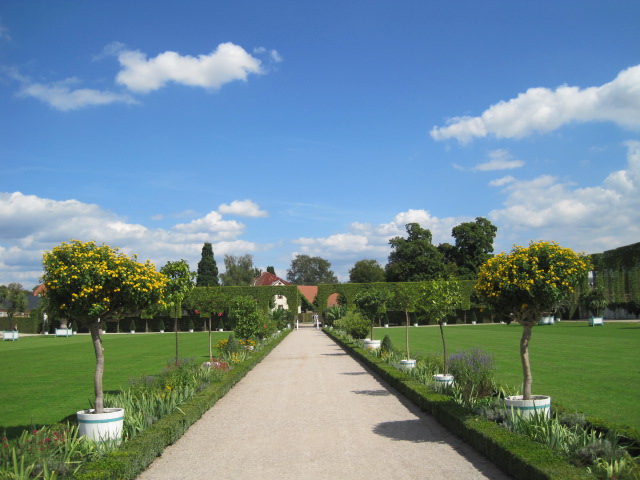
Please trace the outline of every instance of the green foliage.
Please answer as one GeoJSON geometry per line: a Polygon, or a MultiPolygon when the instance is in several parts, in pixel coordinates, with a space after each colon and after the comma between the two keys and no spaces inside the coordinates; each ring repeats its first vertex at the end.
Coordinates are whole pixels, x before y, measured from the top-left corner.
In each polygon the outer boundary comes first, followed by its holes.
{"type": "Polygon", "coordinates": [[[136,328],[135,319],[131,319],[129,326],[129,330],[132,331],[136,331],[136,328]]]}
{"type": "Polygon", "coordinates": [[[288,324],[290,325],[293,323],[295,315],[293,311],[280,308],[276,308],[278,309],[273,310],[270,315],[273,322],[275,322],[277,329],[282,330],[286,328],[288,324]]]}
{"type": "Polygon", "coordinates": [[[370,321],[357,311],[350,311],[343,317],[335,321],[334,326],[338,329],[346,332],[354,338],[361,339],[368,336],[370,325],[370,321]]]}
{"type": "Polygon", "coordinates": [[[355,298],[355,303],[357,307],[370,322],[371,326],[371,332],[369,338],[373,340],[374,339],[373,328],[376,321],[380,322],[383,315],[386,314],[387,308],[387,304],[391,299],[391,292],[385,289],[372,287],[358,293],[355,298]]]}
{"type": "Polygon", "coordinates": [[[253,256],[249,254],[246,254],[242,256],[237,256],[225,254],[224,258],[225,272],[220,274],[219,276],[225,286],[247,286],[252,285],[256,277],[260,276],[260,271],[253,264],[253,256]]]}
{"type": "Polygon", "coordinates": [[[495,386],[495,363],[492,356],[478,348],[455,353],[448,358],[449,371],[454,377],[456,386],[460,388],[465,398],[476,397],[486,397],[492,394],[495,386]]]}
{"type": "Polygon", "coordinates": [[[299,291],[295,285],[276,285],[274,286],[240,286],[208,288],[201,287],[197,287],[192,290],[186,300],[187,303],[207,315],[228,309],[228,305],[232,298],[240,296],[247,296],[256,300],[261,310],[265,312],[269,311],[269,303],[274,295],[284,295],[287,299],[289,309],[293,312],[297,312],[300,304],[300,295],[299,291]]]}
{"type": "Polygon", "coordinates": [[[588,291],[583,293],[581,297],[581,303],[595,316],[599,317],[603,316],[605,309],[608,303],[604,290],[600,287],[596,286],[588,291]]]}
{"type": "Polygon", "coordinates": [[[237,336],[245,339],[257,337],[261,334],[262,327],[265,321],[265,317],[263,313],[259,311],[257,303],[251,297],[236,297],[230,300],[229,304],[228,317],[229,327],[232,328],[237,336]]]}
{"type": "Polygon", "coordinates": [[[384,270],[376,260],[368,259],[356,261],[353,267],[349,271],[349,281],[352,283],[368,283],[385,282],[385,275],[384,270]]]}
{"type": "Polygon", "coordinates": [[[296,285],[317,285],[325,283],[337,283],[337,278],[331,269],[330,262],[320,257],[314,257],[299,254],[292,260],[290,268],[287,271],[287,280],[296,285]]]}
{"type": "Polygon", "coordinates": [[[466,222],[457,226],[452,229],[452,235],[455,239],[455,246],[453,254],[453,258],[457,266],[457,275],[459,279],[475,279],[481,265],[490,258],[493,251],[493,243],[498,229],[488,219],[481,217],[477,217],[474,222],[466,222]]]}
{"type": "Polygon", "coordinates": [[[17,313],[22,313],[27,311],[27,293],[21,284],[17,283],[11,283],[6,286],[0,286],[0,305],[2,305],[6,311],[9,321],[9,328],[12,329],[15,327],[14,315],[17,313]]]}
{"type": "Polygon", "coordinates": [[[389,353],[393,351],[394,349],[393,344],[389,336],[390,335],[385,335],[381,343],[381,352],[385,353],[383,352],[389,353]]]}
{"type": "Polygon", "coordinates": [[[406,224],[407,238],[395,237],[389,241],[392,250],[385,268],[385,277],[388,282],[414,282],[441,278],[445,272],[443,254],[432,243],[432,235],[430,231],[422,228],[416,223],[406,224]]]}
{"type": "Polygon", "coordinates": [[[201,259],[198,264],[197,273],[196,286],[203,287],[211,287],[219,285],[218,273],[218,269],[211,243],[205,242],[202,248],[201,259]]]}

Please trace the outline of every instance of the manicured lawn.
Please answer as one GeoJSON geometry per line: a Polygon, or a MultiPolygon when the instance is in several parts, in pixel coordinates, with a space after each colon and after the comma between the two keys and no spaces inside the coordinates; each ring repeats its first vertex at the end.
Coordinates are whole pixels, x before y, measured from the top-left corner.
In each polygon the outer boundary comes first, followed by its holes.
{"type": "MultiPolygon", "coordinates": [[[[93,376],[95,369],[95,357],[90,337],[86,335],[56,338],[51,336],[24,337],[14,342],[7,341],[0,343],[0,434],[5,427],[13,435],[19,426],[29,427],[33,424],[51,424],[90,406],[89,402],[93,399],[93,376]]],[[[105,362],[104,391],[118,390],[127,385],[131,378],[157,374],[175,358],[175,333],[158,334],[111,334],[103,335],[105,362]]],[[[204,362],[208,357],[208,333],[204,332],[179,333],[180,358],[193,357],[204,362]]],[[[218,340],[229,336],[229,332],[214,332],[211,337],[214,350],[218,340]]]]}
{"type": "MultiPolygon", "coordinates": [[[[639,405],[640,387],[640,323],[609,322],[604,326],[590,327],[585,322],[564,322],[551,326],[537,326],[533,329],[530,351],[533,379],[533,393],[549,395],[556,401],[569,408],[574,408],[590,415],[640,429],[640,409],[639,405]]],[[[523,329],[517,324],[507,325],[453,325],[444,327],[448,353],[478,347],[494,355],[498,382],[512,386],[521,386],[522,374],[518,345],[523,329]]],[[[442,353],[442,345],[438,327],[410,327],[410,346],[412,354],[442,353]]],[[[375,338],[380,339],[387,333],[396,348],[404,350],[405,327],[375,329],[375,338]]]]}

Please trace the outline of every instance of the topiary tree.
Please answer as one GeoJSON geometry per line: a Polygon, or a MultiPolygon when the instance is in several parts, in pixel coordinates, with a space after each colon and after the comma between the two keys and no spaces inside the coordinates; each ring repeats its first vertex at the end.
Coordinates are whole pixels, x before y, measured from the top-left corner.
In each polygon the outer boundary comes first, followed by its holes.
{"type": "Polygon", "coordinates": [[[443,353],[444,375],[447,375],[447,360],[446,345],[443,326],[443,322],[447,316],[455,312],[457,308],[461,305],[462,299],[460,285],[457,280],[437,280],[430,282],[426,282],[419,285],[418,290],[419,291],[417,307],[422,311],[430,318],[436,321],[439,326],[443,348],[443,353]]]}
{"type": "Polygon", "coordinates": [[[94,242],[84,242],[72,239],[69,243],[64,242],[43,255],[44,282],[50,309],[89,328],[96,358],[96,366],[94,378],[95,401],[94,413],[104,413],[102,381],[104,366],[104,358],[100,332],[100,324],[113,317],[122,317],[125,313],[134,314],[154,304],[161,303],[167,279],[164,275],[156,271],[154,265],[149,262],[142,264],[137,262],[135,255],[130,257],[107,245],[98,245],[94,242]]]}
{"type": "Polygon", "coordinates": [[[245,296],[239,296],[230,300],[229,304],[228,319],[234,325],[233,329],[237,337],[248,339],[260,336],[262,327],[264,320],[256,302],[253,298],[245,296]]]}
{"type": "Polygon", "coordinates": [[[387,290],[373,287],[360,292],[355,296],[355,303],[357,307],[370,322],[370,339],[374,340],[374,325],[376,321],[380,322],[380,318],[387,312],[387,302],[389,302],[391,298],[391,293],[387,290]]]}
{"type": "Polygon", "coordinates": [[[178,365],[179,361],[178,317],[182,315],[182,303],[187,295],[193,290],[194,286],[193,282],[195,275],[189,268],[188,262],[185,260],[169,261],[161,268],[161,272],[168,278],[168,282],[166,290],[166,305],[174,319],[175,347],[175,364],[178,365]]]}
{"type": "Polygon", "coordinates": [[[201,253],[201,259],[198,263],[196,282],[197,286],[207,287],[208,286],[219,286],[218,269],[211,243],[204,242],[201,253]]]}
{"type": "Polygon", "coordinates": [[[406,359],[410,360],[409,341],[409,332],[410,324],[409,313],[416,311],[418,305],[419,297],[416,283],[398,283],[392,293],[392,301],[395,307],[405,312],[406,324],[405,347],[406,359]]]}
{"type": "Polygon", "coordinates": [[[520,352],[523,374],[523,400],[531,400],[532,379],[529,357],[529,344],[533,326],[537,324],[544,313],[553,311],[560,302],[573,291],[575,287],[587,274],[590,268],[588,259],[582,254],[578,254],[568,248],[564,248],[554,242],[530,242],[528,247],[515,246],[509,254],[502,253],[486,261],[480,269],[475,291],[479,299],[499,312],[511,314],[512,318],[523,326],[523,332],[520,344],[520,352]]]}

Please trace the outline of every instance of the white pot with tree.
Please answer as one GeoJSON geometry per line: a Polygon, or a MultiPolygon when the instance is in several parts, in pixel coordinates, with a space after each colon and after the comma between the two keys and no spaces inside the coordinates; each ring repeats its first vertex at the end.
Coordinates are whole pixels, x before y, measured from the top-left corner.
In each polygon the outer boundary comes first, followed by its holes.
{"type": "Polygon", "coordinates": [[[523,374],[522,395],[508,397],[504,400],[514,417],[526,417],[536,412],[549,416],[551,400],[547,395],[532,395],[532,377],[529,353],[529,348],[533,326],[537,325],[544,312],[552,311],[573,292],[576,286],[585,279],[590,268],[588,257],[583,254],[578,254],[553,242],[530,242],[528,247],[515,246],[509,254],[501,253],[490,259],[481,266],[475,288],[475,292],[480,301],[504,315],[509,315],[524,328],[520,342],[520,355],[523,374]]]}
{"type": "Polygon", "coordinates": [[[129,257],[114,248],[92,242],[72,241],[62,243],[43,255],[44,282],[50,311],[75,321],[89,329],[96,359],[94,378],[94,390],[95,396],[93,408],[77,412],[80,434],[95,440],[120,439],[125,410],[116,407],[108,408],[104,406],[102,377],[104,370],[104,356],[100,332],[102,324],[108,319],[126,314],[137,314],[143,309],[162,301],[162,296],[167,280],[149,261],[144,264],[138,263],[135,256],[129,257]]]}

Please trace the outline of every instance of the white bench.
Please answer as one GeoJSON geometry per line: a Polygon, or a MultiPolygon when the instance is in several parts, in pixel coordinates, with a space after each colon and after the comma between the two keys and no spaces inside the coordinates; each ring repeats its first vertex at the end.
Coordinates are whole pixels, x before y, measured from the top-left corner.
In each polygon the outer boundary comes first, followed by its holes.
{"type": "Polygon", "coordinates": [[[12,331],[3,331],[3,341],[9,340],[14,341],[19,339],[19,332],[14,330],[10,330],[12,331]]]}
{"type": "Polygon", "coordinates": [[[604,318],[602,317],[591,317],[589,320],[589,326],[595,326],[599,325],[603,326],[604,324],[604,318]]]}
{"type": "Polygon", "coordinates": [[[71,336],[74,334],[73,333],[72,329],[66,328],[56,328],[55,331],[55,335],[56,337],[63,336],[68,337],[66,336],[71,336]]]}

